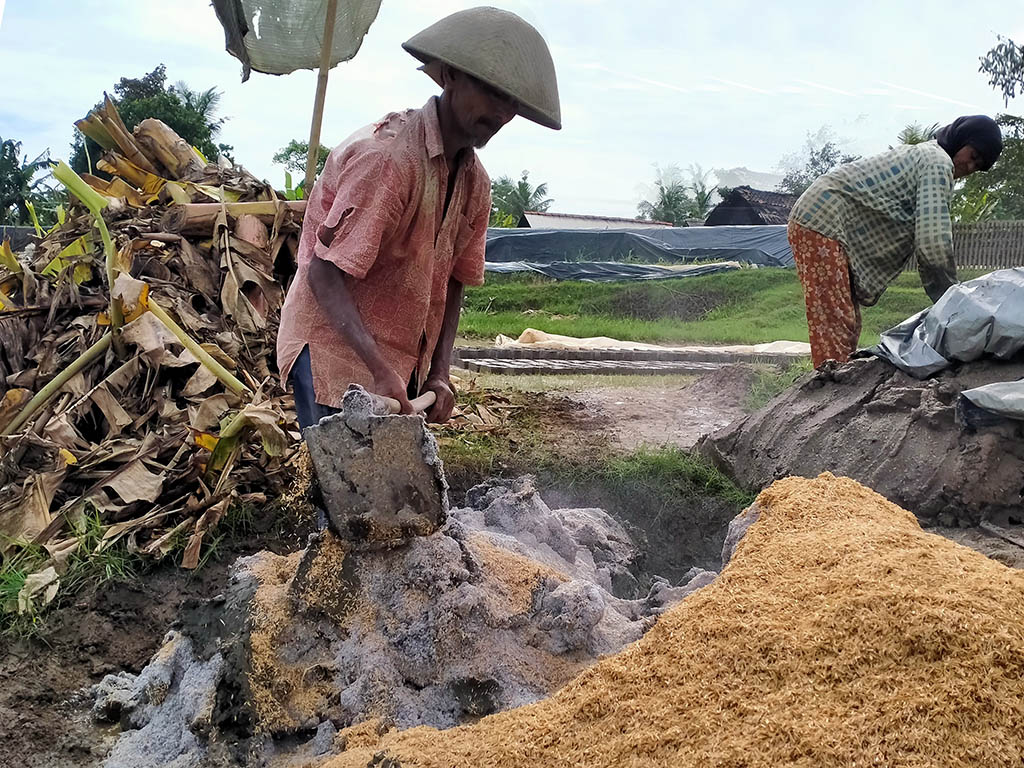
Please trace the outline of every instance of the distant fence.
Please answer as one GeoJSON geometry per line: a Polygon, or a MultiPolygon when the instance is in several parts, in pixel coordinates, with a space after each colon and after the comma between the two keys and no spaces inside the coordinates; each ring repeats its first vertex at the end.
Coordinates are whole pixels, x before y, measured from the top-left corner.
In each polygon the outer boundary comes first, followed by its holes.
{"type": "MultiPolygon", "coordinates": [[[[957,269],[981,269],[992,270],[1024,266],[1024,221],[990,221],[975,223],[953,225],[954,253],[957,269]]],[[[917,261],[914,257],[907,266],[908,271],[917,270],[917,261]]]]}

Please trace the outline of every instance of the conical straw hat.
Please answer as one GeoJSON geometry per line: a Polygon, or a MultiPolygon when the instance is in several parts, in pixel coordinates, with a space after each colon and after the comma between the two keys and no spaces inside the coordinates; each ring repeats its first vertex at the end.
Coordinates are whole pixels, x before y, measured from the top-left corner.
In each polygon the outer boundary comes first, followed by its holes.
{"type": "Polygon", "coordinates": [[[477,7],[452,14],[425,29],[403,44],[403,48],[426,65],[421,68],[441,85],[439,64],[445,63],[471,75],[516,99],[520,105],[518,113],[529,120],[557,130],[561,128],[560,107],[556,76],[551,56],[545,41],[535,28],[515,14],[492,7],[477,7]]]}

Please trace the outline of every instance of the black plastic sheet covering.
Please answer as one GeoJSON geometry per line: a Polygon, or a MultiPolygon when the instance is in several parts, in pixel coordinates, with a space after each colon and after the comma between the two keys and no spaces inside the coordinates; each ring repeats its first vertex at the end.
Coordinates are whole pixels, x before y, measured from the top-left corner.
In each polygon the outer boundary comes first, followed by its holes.
{"type": "Polygon", "coordinates": [[[590,282],[606,282],[630,280],[668,279],[712,274],[734,270],[740,267],[734,263],[706,264],[692,265],[682,269],[676,269],[651,265],[608,262],[559,262],[541,263],[519,262],[486,262],[485,270],[496,273],[534,272],[559,280],[572,280],[590,282]]]}
{"type": "MultiPolygon", "coordinates": [[[[1020,354],[1024,348],[1024,268],[1002,270],[953,286],[932,306],[882,334],[879,344],[867,350],[917,378],[924,379],[958,362],[968,362],[987,356],[1007,360],[1020,354]]],[[[976,406],[1005,417],[1024,419],[1024,380],[991,384],[963,392],[961,396],[976,406]]]]}
{"type": "Polygon", "coordinates": [[[690,263],[697,261],[736,261],[761,266],[792,267],[794,262],[784,226],[737,226],[646,229],[584,230],[488,229],[486,258],[488,262],[524,262],[533,264],[557,262],[613,262],[632,261],[690,263]]]}

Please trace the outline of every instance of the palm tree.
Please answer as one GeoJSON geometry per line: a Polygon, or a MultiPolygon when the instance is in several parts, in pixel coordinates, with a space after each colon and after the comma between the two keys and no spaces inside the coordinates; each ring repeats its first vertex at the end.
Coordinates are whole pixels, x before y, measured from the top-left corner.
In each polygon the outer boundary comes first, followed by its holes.
{"type": "Polygon", "coordinates": [[[33,180],[38,173],[47,167],[50,151],[45,151],[32,161],[28,161],[27,156],[20,157],[22,143],[9,139],[0,141],[0,223],[28,223],[31,219],[26,203],[40,185],[44,183],[46,177],[33,180]],[[16,208],[17,214],[13,215],[12,208],[16,208]]]}
{"type": "Polygon", "coordinates": [[[673,164],[663,168],[656,168],[653,202],[646,199],[641,201],[638,206],[639,219],[666,222],[676,225],[684,225],[686,220],[693,215],[694,201],[688,196],[689,185],[684,182],[679,168],[673,164]]]}
{"type": "Polygon", "coordinates": [[[528,171],[523,170],[520,180],[514,181],[510,176],[501,176],[492,182],[492,219],[503,220],[514,218],[517,223],[524,212],[546,212],[554,201],[547,197],[547,183],[542,183],[533,188],[528,179],[528,171]]]}
{"type": "Polygon", "coordinates": [[[914,145],[930,141],[939,128],[939,123],[934,123],[929,126],[923,126],[917,123],[911,123],[904,127],[897,135],[897,139],[901,144],[910,145],[914,145]]]}
{"type": "Polygon", "coordinates": [[[717,185],[709,187],[709,181],[713,171],[704,171],[699,164],[694,164],[688,168],[691,178],[689,189],[693,193],[692,210],[695,218],[706,219],[713,206],[712,199],[718,189],[717,185]]]}
{"type": "Polygon", "coordinates": [[[223,93],[213,87],[201,92],[191,90],[184,81],[178,81],[171,89],[181,100],[184,105],[199,115],[210,130],[211,137],[216,137],[225,121],[225,118],[216,118],[215,115],[220,105],[223,93]]]}

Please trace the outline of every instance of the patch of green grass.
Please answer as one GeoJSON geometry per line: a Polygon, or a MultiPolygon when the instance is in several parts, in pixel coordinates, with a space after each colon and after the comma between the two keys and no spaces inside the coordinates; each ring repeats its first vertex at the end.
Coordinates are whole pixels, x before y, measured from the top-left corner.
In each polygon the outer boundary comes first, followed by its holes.
{"type": "Polygon", "coordinates": [[[598,481],[627,495],[641,493],[663,497],[692,497],[696,495],[714,497],[737,507],[737,511],[753,502],[754,496],[741,490],[727,477],[700,456],[676,446],[648,447],[644,446],[624,455],[612,455],[593,464],[562,469],[554,468],[563,481],[576,484],[598,481]]]}
{"type": "MultiPolygon", "coordinates": [[[[68,558],[60,577],[60,588],[54,603],[64,603],[87,588],[98,588],[110,583],[130,581],[138,577],[142,566],[141,556],[131,552],[122,541],[101,549],[105,529],[96,510],[89,510],[76,525],[73,536],[78,540],[78,547],[68,558]]],[[[19,545],[0,567],[0,633],[11,636],[25,637],[43,628],[45,608],[18,615],[18,597],[27,577],[45,567],[51,558],[43,547],[19,545]]]]}
{"type": "MultiPolygon", "coordinates": [[[[625,454],[610,449],[607,436],[597,432],[586,435],[560,432],[557,421],[565,414],[551,405],[561,401],[528,391],[512,401],[521,407],[511,413],[508,424],[500,431],[461,431],[441,426],[436,430],[446,471],[454,487],[466,488],[487,478],[498,476],[510,477],[528,473],[538,475],[546,485],[567,489],[599,485],[611,493],[625,497],[638,494],[659,499],[663,505],[681,497],[713,496],[741,508],[750,503],[752,497],[738,489],[728,478],[697,455],[676,446],[642,447],[625,454]]],[[[458,394],[460,405],[471,392],[458,394]]]]}
{"type": "MultiPolygon", "coordinates": [[[[499,334],[515,337],[527,328],[577,337],[606,336],[626,340],[665,343],[748,344],[781,340],[808,341],[803,294],[795,269],[766,268],[742,270],[700,277],[596,284],[570,281],[557,281],[537,275],[506,275],[489,277],[486,285],[468,288],[460,330],[462,337],[491,339],[499,334]]],[[[863,308],[862,346],[876,344],[880,333],[930,305],[917,273],[904,273],[889,287],[876,306],[863,308]]],[[[960,279],[970,279],[979,273],[965,271],[960,279]]]]}
{"type": "Polygon", "coordinates": [[[758,410],[764,406],[776,396],[791,387],[801,376],[813,370],[810,358],[802,358],[786,368],[781,368],[777,366],[759,366],[752,382],[746,405],[749,410],[753,411],[758,410]]]}

